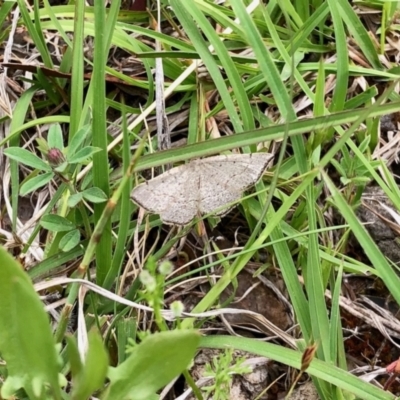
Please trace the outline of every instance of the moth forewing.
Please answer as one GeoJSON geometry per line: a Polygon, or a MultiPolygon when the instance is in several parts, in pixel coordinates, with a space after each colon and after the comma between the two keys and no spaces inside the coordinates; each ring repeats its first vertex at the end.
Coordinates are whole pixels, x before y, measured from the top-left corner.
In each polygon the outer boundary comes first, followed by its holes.
{"type": "Polygon", "coordinates": [[[150,212],[159,214],[164,223],[183,225],[188,223],[200,214],[209,214],[216,210],[216,215],[225,215],[232,206],[231,205],[239,200],[246,189],[257,182],[272,160],[273,155],[269,153],[255,153],[253,154],[244,154],[222,155],[201,159],[194,160],[186,164],[171,169],[155,178],[137,186],[132,190],[131,197],[133,201],[150,212]]]}

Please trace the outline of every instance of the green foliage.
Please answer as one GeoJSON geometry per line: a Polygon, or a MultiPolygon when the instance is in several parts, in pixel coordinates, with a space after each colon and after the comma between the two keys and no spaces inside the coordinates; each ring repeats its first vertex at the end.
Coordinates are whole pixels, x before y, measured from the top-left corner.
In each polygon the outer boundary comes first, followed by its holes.
{"type": "Polygon", "coordinates": [[[0,291],[1,295],[0,312],[0,355],[7,363],[8,378],[1,388],[1,396],[8,399],[16,391],[21,388],[25,390],[30,399],[61,399],[61,391],[59,385],[58,372],[60,368],[54,340],[51,332],[49,320],[38,297],[35,292],[29,278],[22,270],[20,265],[0,246],[0,291]]]}
{"type": "MultiPolygon", "coordinates": [[[[106,313],[110,321],[104,346],[97,330],[90,331],[87,350],[79,349],[74,337],[64,335],[79,287],[71,284],[65,292],[68,297],[54,336],[59,343],[68,343],[59,358],[48,320],[28,278],[10,257],[0,252],[0,352],[7,365],[0,370],[3,398],[20,389],[18,396],[36,399],[58,398],[80,400],[92,395],[102,399],[155,399],[160,388],[187,368],[197,346],[198,336],[191,328],[199,322],[192,318],[182,320],[183,306],[180,300],[169,305],[178,321],[168,326],[163,315],[166,288],[190,278],[213,277],[214,282],[192,311],[196,313],[206,312],[220,304],[221,295],[251,261],[260,260],[260,252],[267,251],[285,283],[304,344],[317,338],[319,345],[316,357],[308,370],[323,400],[350,399],[354,394],[365,399],[389,399],[393,396],[347,373],[340,314],[342,274],[348,272],[381,278],[393,297],[399,302],[398,277],[353,212],[367,183],[378,184],[396,207],[400,204],[400,191],[388,166],[370,156],[379,142],[379,117],[399,111],[400,97],[393,89],[399,70],[391,65],[390,37],[398,35],[397,1],[373,2],[374,16],[382,21],[376,33],[367,30],[363,15],[349,0],[258,2],[235,0],[219,4],[203,0],[161,0],[163,26],[168,26],[168,34],[154,30],[154,1],[147,1],[151,14],[121,10],[120,1],[112,1],[107,9],[100,1],[89,7],[77,1],[61,6],[35,0],[30,8],[21,0],[17,2],[22,16],[18,22],[28,33],[45,67],[53,70],[55,61],[43,32],[56,32],[65,46],[57,70],[71,75],[71,79],[48,76],[40,70],[33,74],[32,86],[21,94],[13,108],[0,121],[12,120],[7,135],[0,143],[10,161],[12,219],[12,236],[18,237],[17,218],[19,195],[25,196],[51,183],[56,189],[28,240],[22,239],[21,259],[31,250],[32,243],[39,240],[45,257],[27,272],[37,280],[58,275],[61,268],[80,263],[75,275],[83,280],[93,276],[101,288],[114,291],[130,301],[142,301],[154,308],[154,325],[161,332],[153,336],[149,330],[140,331],[141,322],[119,303],[92,295],[84,306],[85,317],[100,327],[106,313]],[[213,246],[217,253],[214,260],[207,253],[198,268],[171,275],[171,264],[160,262],[174,253],[191,228],[167,231],[154,215],[142,222],[130,200],[131,187],[142,178],[132,179],[132,174],[151,168],[238,149],[246,153],[260,150],[278,150],[273,169],[267,172],[250,196],[243,198],[239,209],[249,238],[240,237],[240,248],[233,254],[222,253],[214,242],[204,247],[204,254],[213,246]],[[163,111],[169,116],[182,111],[187,112],[187,144],[158,153],[157,140],[146,120],[155,110],[155,58],[162,58],[166,97],[173,95],[163,111]],[[139,79],[112,65],[109,55],[121,52],[135,55],[135,63],[142,66],[139,79]],[[331,241],[343,231],[354,234],[367,255],[365,264],[346,254],[345,240],[331,241]],[[347,225],[338,227],[324,220],[329,207],[338,208],[347,225]],[[21,148],[35,129],[43,132],[34,151],[21,148]],[[128,88],[106,92],[106,80],[121,79],[128,88]],[[122,114],[122,130],[114,135],[115,121],[108,118],[116,112],[122,114]],[[143,99],[124,104],[130,88],[143,99]],[[84,45],[94,43],[94,56],[85,60],[84,45]],[[20,163],[32,169],[21,183],[20,163]],[[131,282],[128,268],[133,262],[137,278],[131,282]],[[86,81],[84,66],[91,63],[92,77],[86,81]],[[340,179],[333,181],[327,174],[333,167],[340,179]],[[223,265],[221,276],[216,277],[212,267],[223,265]],[[67,378],[72,382],[68,391],[59,383],[67,378]],[[334,295],[330,304],[325,297],[327,288],[334,295]],[[142,131],[149,130],[149,139],[142,137],[142,131]],[[172,326],[186,329],[167,332],[172,326]],[[208,74],[203,78],[198,63],[208,74]],[[137,115],[133,123],[126,114],[137,115]],[[153,49],[157,39],[161,50],[153,49]]],[[[254,341],[204,338],[204,346],[241,348],[299,369],[300,352],[254,341]]],[[[207,369],[216,382],[205,391],[219,398],[225,398],[232,373],[245,373],[240,363],[230,367],[230,350],[207,369]]],[[[14,1],[5,1],[0,8],[1,41],[7,40],[14,1]]],[[[194,262],[184,249],[179,255],[194,262]]],[[[204,238],[202,226],[195,232],[204,238]]]]}
{"type": "Polygon", "coordinates": [[[100,189],[96,187],[92,187],[92,188],[85,189],[82,193],[82,197],[88,201],[92,203],[101,203],[106,201],[107,197],[104,192],[100,189]]]}
{"type": "MultiPolygon", "coordinates": [[[[328,382],[343,390],[343,393],[349,392],[364,400],[395,400],[394,395],[358,378],[349,372],[335,366],[328,362],[317,359],[313,359],[307,371],[311,376],[316,378],[321,381],[328,382]]],[[[266,342],[256,341],[249,338],[217,335],[201,338],[200,346],[202,347],[225,350],[227,346],[231,347],[235,349],[252,353],[262,357],[271,358],[279,362],[282,362],[291,367],[299,370],[301,367],[301,362],[303,354],[301,351],[289,349],[282,346],[266,342]]],[[[333,394],[338,398],[342,398],[342,392],[333,394]]],[[[353,398],[355,397],[347,393],[345,398],[353,398]]],[[[331,398],[328,393],[323,399],[331,398]]]]}
{"type": "Polygon", "coordinates": [[[49,148],[56,148],[62,150],[64,147],[64,141],[61,126],[58,124],[53,124],[49,129],[47,143],[49,148]]]}
{"type": "Polygon", "coordinates": [[[100,335],[95,331],[91,331],[88,336],[88,342],[89,344],[88,351],[85,357],[84,363],[82,363],[78,349],[74,338],[69,336],[68,340],[67,353],[70,361],[73,389],[71,395],[71,399],[86,399],[99,390],[104,388],[106,375],[108,370],[108,356],[101,339],[100,335]]]}
{"type": "MultiPolygon", "coordinates": [[[[38,138],[38,148],[47,160],[47,163],[35,154],[25,149],[17,147],[11,147],[4,150],[5,155],[11,159],[40,171],[45,171],[47,173],[29,178],[21,187],[21,195],[25,195],[45,185],[58,174],[63,180],[69,181],[70,177],[67,171],[67,167],[75,164],[88,162],[93,155],[102,149],[90,146],[79,148],[89,133],[89,128],[83,128],[78,131],[71,142],[71,146],[65,151],[63,143],[63,138],[61,128],[59,124],[55,124],[50,128],[47,142],[42,138],[38,138]]],[[[95,190],[95,195],[91,191],[87,196],[87,200],[97,203],[101,202],[107,199],[106,195],[98,188],[91,188],[95,190]]]]}
{"type": "Polygon", "coordinates": [[[34,154],[25,149],[21,148],[13,147],[15,148],[7,148],[4,152],[8,157],[16,161],[24,164],[33,168],[45,171],[50,171],[52,168],[41,159],[34,154]]]}
{"type": "Polygon", "coordinates": [[[67,232],[61,239],[59,243],[59,247],[61,250],[66,252],[71,250],[79,243],[80,239],[80,232],[72,222],[65,218],[58,215],[50,214],[46,215],[41,219],[40,224],[46,229],[53,232],[67,232]]]}
{"type": "Polygon", "coordinates": [[[156,322],[161,330],[166,330],[166,325],[161,313],[162,308],[164,301],[164,293],[165,277],[171,272],[173,267],[170,261],[163,262],[158,266],[154,257],[150,257],[145,267],[140,274],[139,278],[144,287],[142,294],[143,297],[149,305],[153,308],[156,322]]]}
{"type": "MultiPolygon", "coordinates": [[[[38,149],[42,154],[45,160],[42,159],[28,150],[16,147],[10,147],[3,152],[11,159],[36,169],[23,183],[20,190],[21,195],[26,195],[42,187],[58,176],[62,182],[67,182],[70,195],[67,201],[68,206],[71,208],[78,206],[86,223],[86,231],[90,234],[90,228],[87,219],[86,213],[82,206],[81,202],[84,200],[97,204],[107,201],[107,196],[100,188],[94,187],[85,188],[81,193],[73,184],[73,168],[78,164],[87,163],[95,153],[101,149],[90,146],[82,146],[90,131],[88,125],[81,129],[75,134],[68,148],[64,148],[62,129],[59,124],[55,124],[50,127],[47,141],[42,138],[37,139],[38,149]]],[[[46,215],[41,219],[40,224],[43,228],[55,232],[69,232],[58,240],[58,248],[65,252],[70,251],[79,244],[81,235],[78,226],[65,217],[58,215],[46,215]]]]}
{"type": "Polygon", "coordinates": [[[21,186],[20,193],[23,197],[24,196],[44,186],[51,181],[54,177],[54,173],[52,172],[46,172],[48,173],[41,174],[33,177],[28,180],[21,186]]]}
{"type": "Polygon", "coordinates": [[[111,382],[102,400],[123,399],[145,400],[146,399],[155,398],[156,391],[160,389],[189,366],[199,342],[200,338],[199,334],[190,330],[176,330],[174,331],[161,332],[146,337],[140,345],[134,347],[130,354],[129,358],[117,367],[110,369],[108,376],[111,382]]]}
{"type": "MultiPolygon", "coordinates": [[[[358,186],[364,186],[371,181],[372,177],[368,170],[363,161],[356,157],[352,156],[347,147],[345,145],[342,149],[342,157],[339,162],[333,159],[331,162],[332,164],[340,174],[340,178],[344,186],[351,184],[358,186]]],[[[370,140],[367,136],[359,146],[359,151],[364,154],[367,152],[370,140]]],[[[370,161],[369,165],[375,169],[380,165],[380,161],[370,161]]]]}
{"type": "Polygon", "coordinates": [[[239,357],[234,360],[233,355],[233,349],[229,349],[224,351],[221,355],[215,358],[209,363],[205,364],[205,372],[203,376],[213,378],[213,384],[211,385],[202,387],[202,389],[207,395],[207,399],[211,394],[213,399],[218,400],[228,400],[231,398],[230,393],[230,386],[233,380],[234,374],[241,375],[249,373],[253,370],[248,366],[243,365],[245,358],[243,357],[239,357]]]}
{"type": "Polygon", "coordinates": [[[45,229],[57,232],[69,231],[75,227],[74,224],[65,218],[58,215],[45,215],[41,220],[41,224],[45,229]]]}
{"type": "Polygon", "coordinates": [[[59,247],[62,251],[67,252],[73,249],[79,244],[81,235],[78,229],[73,229],[69,231],[61,238],[61,239],[59,243],[59,247]]]}
{"type": "Polygon", "coordinates": [[[200,340],[200,335],[194,330],[179,330],[162,332],[147,336],[141,343],[136,346],[119,366],[115,368],[110,367],[107,353],[100,336],[95,329],[89,333],[87,351],[78,348],[74,337],[67,337],[66,359],[70,367],[72,379],[72,390],[62,391],[67,379],[59,373],[62,365],[57,353],[48,318],[28,276],[23,272],[17,262],[0,246],[0,288],[2,295],[0,306],[0,325],[8,328],[0,330],[0,354],[7,364],[7,379],[1,387],[1,396],[8,400],[18,389],[23,389],[30,400],[60,399],[84,400],[98,392],[102,400],[117,399],[135,400],[156,398],[156,392],[181,373],[191,362],[200,340]],[[110,383],[106,384],[106,376],[110,383]]]}

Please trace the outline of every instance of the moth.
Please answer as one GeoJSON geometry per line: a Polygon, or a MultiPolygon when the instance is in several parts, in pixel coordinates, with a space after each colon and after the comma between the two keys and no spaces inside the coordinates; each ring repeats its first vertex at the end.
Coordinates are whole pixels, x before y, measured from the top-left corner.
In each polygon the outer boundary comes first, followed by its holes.
{"type": "Polygon", "coordinates": [[[267,153],[256,153],[252,154],[241,154],[223,155],[193,160],[186,164],[171,169],[158,176],[135,187],[131,193],[131,199],[137,204],[152,213],[159,214],[161,219],[164,223],[176,225],[185,225],[191,222],[196,216],[213,213],[219,216],[225,215],[232,207],[231,203],[238,201],[245,190],[256,183],[273,159],[273,154],[267,153]]]}

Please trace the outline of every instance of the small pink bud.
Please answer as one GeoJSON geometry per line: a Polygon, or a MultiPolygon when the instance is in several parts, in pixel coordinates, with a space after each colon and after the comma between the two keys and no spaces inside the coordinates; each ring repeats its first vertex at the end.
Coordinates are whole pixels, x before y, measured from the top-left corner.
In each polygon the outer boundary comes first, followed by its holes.
{"type": "Polygon", "coordinates": [[[65,162],[65,157],[61,150],[57,148],[50,148],[46,156],[50,166],[54,167],[58,167],[59,166],[63,163],[65,162]]]}

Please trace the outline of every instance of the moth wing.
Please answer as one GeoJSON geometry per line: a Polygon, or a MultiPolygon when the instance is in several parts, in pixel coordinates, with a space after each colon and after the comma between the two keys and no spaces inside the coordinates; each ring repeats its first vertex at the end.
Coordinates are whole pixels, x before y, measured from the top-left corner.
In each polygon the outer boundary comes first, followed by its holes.
{"type": "Polygon", "coordinates": [[[212,157],[197,161],[203,161],[203,163],[198,163],[199,175],[202,178],[200,182],[200,204],[199,208],[202,213],[209,213],[217,209],[217,215],[224,215],[233,206],[223,207],[240,199],[244,191],[250,186],[258,181],[264,171],[272,160],[273,155],[268,153],[256,153],[254,154],[237,154],[226,156],[220,156],[212,157]]]}
{"type": "Polygon", "coordinates": [[[163,222],[173,224],[184,225],[190,222],[197,213],[197,200],[196,193],[193,189],[194,181],[190,179],[190,175],[186,165],[182,165],[166,172],[153,179],[139,185],[132,190],[131,197],[134,202],[148,211],[154,213],[159,214],[163,222]]]}

